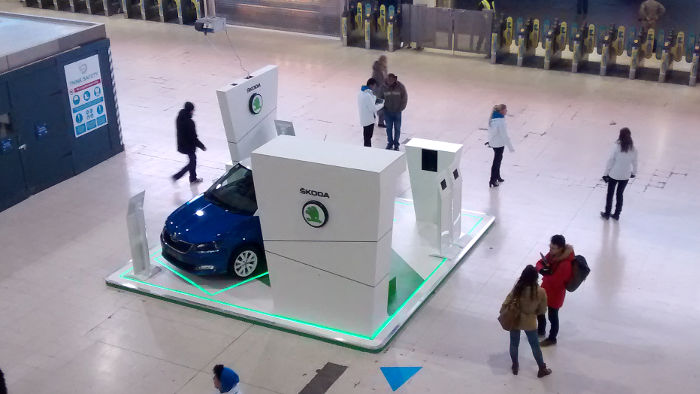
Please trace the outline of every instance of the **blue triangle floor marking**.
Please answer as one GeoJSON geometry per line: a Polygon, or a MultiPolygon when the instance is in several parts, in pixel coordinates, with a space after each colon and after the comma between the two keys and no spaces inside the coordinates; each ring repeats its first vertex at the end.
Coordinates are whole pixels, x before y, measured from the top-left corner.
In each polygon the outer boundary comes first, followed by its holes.
{"type": "Polygon", "coordinates": [[[383,374],[393,391],[395,391],[399,388],[418,372],[423,367],[380,367],[383,374]]]}

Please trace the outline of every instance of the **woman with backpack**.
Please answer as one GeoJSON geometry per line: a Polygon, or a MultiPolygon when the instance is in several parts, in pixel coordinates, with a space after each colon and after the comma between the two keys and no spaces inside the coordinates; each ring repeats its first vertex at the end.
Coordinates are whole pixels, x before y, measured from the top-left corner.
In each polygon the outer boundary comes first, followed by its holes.
{"type": "Polygon", "coordinates": [[[508,295],[501,308],[501,316],[504,312],[509,313],[508,309],[517,314],[513,325],[510,329],[510,354],[512,362],[512,374],[517,375],[519,370],[518,353],[521,329],[525,332],[533,354],[539,368],[537,375],[539,379],[552,373],[550,368],[549,370],[544,362],[537,335],[537,316],[544,313],[547,308],[547,297],[545,291],[538,284],[538,271],[534,266],[528,265],[523,271],[519,279],[512,290],[508,295]]]}
{"type": "Polygon", "coordinates": [[[500,104],[493,107],[492,113],[489,119],[488,140],[486,145],[492,148],[494,152],[494,158],[492,164],[489,184],[489,188],[494,187],[498,187],[504,180],[501,176],[500,171],[501,163],[503,158],[504,148],[507,147],[512,154],[514,150],[507,132],[505,121],[505,116],[507,113],[507,108],[505,104],[500,104]]]}
{"type": "Polygon", "coordinates": [[[635,178],[637,172],[638,162],[637,153],[631,135],[630,129],[625,127],[620,130],[619,137],[607,162],[605,172],[603,178],[607,184],[607,191],[605,211],[600,213],[601,217],[606,220],[610,218],[618,220],[620,215],[623,203],[623,194],[630,178],[635,178]],[[612,203],[615,192],[616,190],[616,202],[615,211],[611,216],[612,203]]]}

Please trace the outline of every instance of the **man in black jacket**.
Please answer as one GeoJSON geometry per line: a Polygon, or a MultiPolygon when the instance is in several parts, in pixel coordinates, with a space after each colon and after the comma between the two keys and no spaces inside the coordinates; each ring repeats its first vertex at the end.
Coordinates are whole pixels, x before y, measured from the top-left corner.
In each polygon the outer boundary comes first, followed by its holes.
{"type": "Polygon", "coordinates": [[[196,173],[196,149],[199,148],[206,152],[206,148],[202,143],[197,136],[195,124],[192,119],[194,109],[194,105],[190,102],[186,102],[183,109],[179,111],[176,121],[177,137],[177,148],[179,152],[187,155],[189,159],[188,164],[172,177],[173,181],[180,179],[185,173],[189,171],[189,177],[190,183],[201,183],[203,178],[197,178],[196,173]]]}

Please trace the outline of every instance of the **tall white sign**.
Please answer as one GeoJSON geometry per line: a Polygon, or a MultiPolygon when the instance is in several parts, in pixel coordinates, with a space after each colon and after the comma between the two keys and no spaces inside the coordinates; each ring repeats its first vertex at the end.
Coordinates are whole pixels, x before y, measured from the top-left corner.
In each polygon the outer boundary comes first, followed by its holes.
{"type": "Polygon", "coordinates": [[[249,78],[242,78],[217,90],[217,96],[229,146],[232,162],[234,163],[250,157],[251,152],[277,136],[277,130],[275,124],[277,113],[277,103],[278,71],[277,66],[269,65],[250,74],[249,78]]]}
{"type": "Polygon", "coordinates": [[[99,64],[99,58],[97,54],[64,66],[65,75],[68,89],[68,93],[75,136],[80,137],[105,125],[108,123],[104,93],[102,76],[99,64]]]}

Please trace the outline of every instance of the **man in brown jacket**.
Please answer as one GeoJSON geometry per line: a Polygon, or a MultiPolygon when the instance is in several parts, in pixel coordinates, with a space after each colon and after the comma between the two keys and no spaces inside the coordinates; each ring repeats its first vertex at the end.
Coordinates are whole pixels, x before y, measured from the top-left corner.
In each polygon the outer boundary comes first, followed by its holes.
{"type": "Polygon", "coordinates": [[[644,29],[646,30],[650,29],[655,28],[658,21],[665,13],[665,8],[662,4],[655,0],[645,0],[641,5],[639,11],[640,20],[644,29]]]}
{"type": "Polygon", "coordinates": [[[398,151],[401,126],[402,111],[406,109],[408,97],[406,89],[403,84],[399,82],[395,74],[389,73],[382,94],[384,101],[386,131],[388,140],[386,150],[392,149],[398,151]]]}

